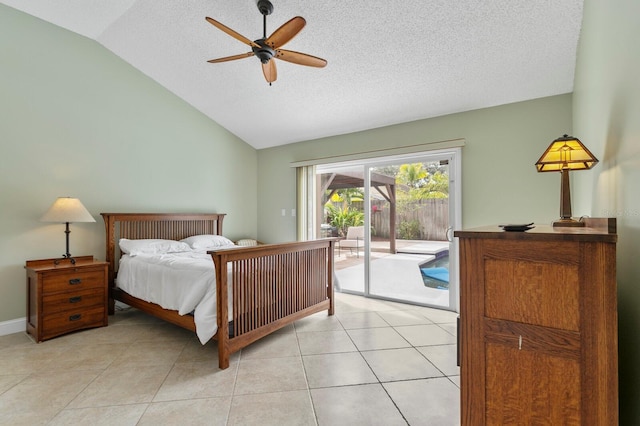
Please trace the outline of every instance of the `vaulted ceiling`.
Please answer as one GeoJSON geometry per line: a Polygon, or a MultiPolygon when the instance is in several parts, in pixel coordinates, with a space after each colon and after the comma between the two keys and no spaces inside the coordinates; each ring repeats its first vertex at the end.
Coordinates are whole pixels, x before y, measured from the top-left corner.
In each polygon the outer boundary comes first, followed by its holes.
{"type": "Polygon", "coordinates": [[[95,40],[257,149],[314,139],[459,112],[572,92],[576,52],[582,17],[582,0],[533,1],[529,0],[361,0],[335,1],[272,0],[274,11],[267,19],[267,35],[294,16],[304,16],[308,25],[284,48],[327,59],[326,68],[312,68],[277,60],[278,78],[271,87],[265,82],[259,60],[255,57],[210,65],[206,60],[248,52],[251,48],[206,22],[205,16],[211,17],[252,40],[263,37],[263,19],[254,0],[55,0],[0,0],[5,4],[95,40]]]}

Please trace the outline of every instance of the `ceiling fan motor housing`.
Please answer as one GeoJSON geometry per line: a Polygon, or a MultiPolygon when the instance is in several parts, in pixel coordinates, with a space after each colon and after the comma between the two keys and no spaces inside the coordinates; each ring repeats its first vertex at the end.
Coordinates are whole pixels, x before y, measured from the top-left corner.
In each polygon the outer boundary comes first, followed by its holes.
{"type": "Polygon", "coordinates": [[[252,49],[255,55],[260,59],[261,63],[266,64],[269,60],[275,56],[276,52],[270,47],[265,43],[265,39],[259,39],[254,42],[260,46],[260,47],[253,46],[252,49]]]}

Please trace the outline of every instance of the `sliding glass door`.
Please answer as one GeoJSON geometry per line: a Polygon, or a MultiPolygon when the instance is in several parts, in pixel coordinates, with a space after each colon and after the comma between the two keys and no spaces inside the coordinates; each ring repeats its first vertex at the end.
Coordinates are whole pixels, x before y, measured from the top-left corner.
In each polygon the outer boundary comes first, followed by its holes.
{"type": "Polygon", "coordinates": [[[457,252],[452,237],[453,229],[460,226],[459,201],[459,149],[382,158],[347,163],[316,166],[318,201],[316,208],[319,236],[335,236],[340,238],[335,262],[340,291],[446,309],[457,310],[457,252]]]}
{"type": "Polygon", "coordinates": [[[454,220],[451,214],[455,209],[450,194],[452,184],[450,165],[454,158],[448,154],[408,158],[373,164],[368,167],[369,181],[369,226],[370,234],[368,295],[455,310],[455,285],[451,285],[451,253],[455,250],[450,241],[454,220]]]}

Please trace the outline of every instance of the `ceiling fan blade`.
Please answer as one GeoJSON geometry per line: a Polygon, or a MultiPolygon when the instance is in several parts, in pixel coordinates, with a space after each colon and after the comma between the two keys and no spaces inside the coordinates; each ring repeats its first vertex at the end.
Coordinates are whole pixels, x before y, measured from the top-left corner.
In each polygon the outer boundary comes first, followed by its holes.
{"type": "Polygon", "coordinates": [[[277,49],[275,57],[281,60],[301,65],[316,67],[321,68],[327,66],[327,61],[321,58],[306,54],[298,52],[280,49],[277,49]]]}
{"type": "Polygon", "coordinates": [[[236,39],[250,46],[255,47],[261,47],[257,43],[245,37],[233,30],[217,21],[209,17],[204,18],[210,23],[224,32],[236,39]]]}
{"type": "Polygon", "coordinates": [[[273,49],[276,49],[282,46],[293,38],[303,29],[306,24],[305,19],[299,16],[296,16],[281,26],[270,35],[264,42],[273,49]]]}
{"type": "Polygon", "coordinates": [[[245,53],[231,56],[225,57],[209,60],[206,62],[213,63],[217,63],[229,61],[246,58],[247,57],[254,56],[254,52],[249,52],[245,53]]]}
{"type": "Polygon", "coordinates": [[[271,60],[269,60],[266,64],[262,64],[262,68],[264,76],[267,82],[271,83],[277,80],[277,71],[275,61],[271,60]]]}

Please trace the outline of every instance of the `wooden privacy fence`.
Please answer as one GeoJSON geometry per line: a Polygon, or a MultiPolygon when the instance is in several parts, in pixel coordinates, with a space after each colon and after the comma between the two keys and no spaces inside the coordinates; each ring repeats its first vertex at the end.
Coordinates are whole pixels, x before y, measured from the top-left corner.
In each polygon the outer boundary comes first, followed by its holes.
{"type": "MultiPolygon", "coordinates": [[[[398,232],[404,222],[411,222],[416,221],[419,225],[419,235],[417,239],[436,241],[447,241],[446,235],[449,224],[449,199],[425,199],[404,203],[398,206],[396,213],[396,238],[403,237],[398,232]]],[[[377,200],[372,202],[372,210],[371,221],[374,232],[371,237],[380,238],[389,238],[390,234],[389,229],[389,218],[390,210],[387,202],[377,200]]]]}

